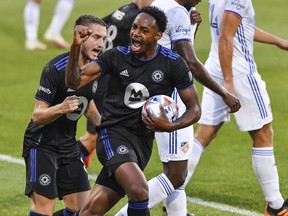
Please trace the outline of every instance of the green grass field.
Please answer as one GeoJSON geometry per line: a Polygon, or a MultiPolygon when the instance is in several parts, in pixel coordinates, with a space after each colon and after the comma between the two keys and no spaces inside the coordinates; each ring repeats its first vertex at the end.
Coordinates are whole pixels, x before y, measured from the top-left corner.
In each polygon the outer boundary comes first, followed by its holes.
{"type": "MultiPolygon", "coordinates": [[[[189,196],[188,209],[198,216],[217,216],[252,215],[252,212],[263,213],[265,200],[251,166],[251,142],[248,134],[239,132],[233,118],[231,123],[224,126],[213,144],[207,149],[200,162],[191,181],[187,187],[187,195],[189,196]],[[224,204],[244,211],[238,212],[229,207],[230,211],[220,208],[215,203],[224,204]],[[196,200],[191,198],[200,198],[215,207],[204,207],[203,202],[191,203],[196,200]]],[[[56,55],[64,52],[49,44],[48,51],[41,51],[29,52],[24,49],[24,39],[23,10],[26,0],[21,0],[16,3],[1,0],[0,5],[1,18],[0,23],[0,101],[0,155],[8,155],[21,159],[22,143],[23,135],[30,118],[34,105],[34,95],[37,89],[41,71],[46,62],[56,55]]],[[[288,77],[288,52],[282,51],[275,47],[261,44],[255,44],[255,56],[259,71],[266,82],[270,95],[274,116],[273,124],[275,136],[274,148],[280,180],[280,186],[284,198],[288,198],[288,176],[287,169],[288,159],[287,155],[288,149],[288,114],[287,109],[288,105],[287,98],[288,87],[287,83],[288,77]]],[[[25,176],[25,166],[0,160],[0,216],[9,215],[21,216],[29,214],[30,202],[28,198],[24,196],[25,176]]],[[[277,35],[288,38],[287,15],[288,2],[283,0],[265,1],[255,0],[254,4],[256,15],[256,24],[260,27],[277,35]]],[[[74,20],[81,14],[90,13],[102,17],[122,5],[129,2],[129,0],[76,0],[75,6],[69,21],[64,28],[63,35],[68,41],[72,41],[72,32],[74,20]]],[[[198,9],[202,14],[203,21],[197,35],[195,49],[200,60],[204,62],[208,55],[210,40],[207,12],[207,0],[198,5],[198,9]]],[[[50,20],[56,0],[45,0],[42,5],[39,36],[41,40],[50,20]]],[[[152,158],[145,172],[148,180],[161,172],[162,166],[158,157],[157,149],[155,148],[152,158]]],[[[91,174],[97,174],[100,168],[95,156],[92,166],[87,170],[91,174]]],[[[85,130],[85,119],[81,119],[78,129],[78,136],[82,135],[85,130]]],[[[152,216],[162,216],[161,204],[151,211],[152,216]]],[[[124,199],[106,215],[111,216],[127,201],[124,199]]],[[[62,202],[57,202],[57,209],[64,207],[62,202]]],[[[198,85],[199,93],[203,89],[198,85]]]]}

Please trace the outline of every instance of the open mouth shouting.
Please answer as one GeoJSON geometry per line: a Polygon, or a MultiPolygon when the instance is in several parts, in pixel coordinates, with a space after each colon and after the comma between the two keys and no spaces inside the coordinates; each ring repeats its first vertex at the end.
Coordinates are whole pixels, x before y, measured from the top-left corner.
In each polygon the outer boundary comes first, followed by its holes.
{"type": "Polygon", "coordinates": [[[139,52],[142,46],[140,45],[142,45],[141,40],[135,37],[132,37],[131,40],[131,47],[132,51],[136,53],[139,52]]]}

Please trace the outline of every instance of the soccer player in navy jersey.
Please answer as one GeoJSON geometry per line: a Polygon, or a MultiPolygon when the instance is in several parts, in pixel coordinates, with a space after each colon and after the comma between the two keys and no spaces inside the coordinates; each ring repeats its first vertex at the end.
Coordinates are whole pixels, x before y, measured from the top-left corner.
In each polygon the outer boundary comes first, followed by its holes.
{"type": "MultiPolygon", "coordinates": [[[[104,45],[103,52],[110,49],[114,47],[128,45],[130,42],[129,32],[132,24],[140,9],[151,4],[152,0],[134,0],[130,3],[122,6],[116,10],[112,13],[104,17],[103,19],[108,26],[107,31],[107,37],[104,45]]],[[[91,164],[92,158],[95,154],[97,134],[96,130],[92,123],[87,120],[87,130],[84,135],[79,138],[78,144],[81,149],[82,153],[82,157],[87,168],[91,164]]],[[[97,80],[98,83],[96,92],[94,97],[94,101],[99,112],[101,115],[102,111],[103,102],[107,86],[108,85],[109,75],[105,75],[107,76],[102,77],[97,80]]]]}
{"type": "MultiPolygon", "coordinates": [[[[51,215],[58,216],[63,215],[67,216],[72,215],[82,207],[89,194],[90,186],[87,173],[82,159],[80,150],[76,144],[76,128],[78,119],[84,114],[95,126],[100,123],[101,118],[96,108],[93,98],[95,91],[95,82],[93,81],[79,89],[75,90],[66,87],[65,82],[65,71],[67,64],[69,53],[65,53],[55,57],[46,64],[43,70],[38,90],[35,96],[36,101],[31,120],[27,128],[24,136],[23,151],[23,155],[26,165],[26,185],[25,194],[31,198],[31,209],[29,216],[51,215]],[[57,197],[64,200],[65,208],[53,214],[55,203],[57,197]]],[[[77,64],[82,67],[89,62],[96,59],[103,47],[107,29],[104,21],[91,15],[82,15],[76,20],[75,25],[83,25],[90,29],[91,33],[85,42],[81,44],[79,58],[77,64]]]]}
{"type": "Polygon", "coordinates": [[[113,48],[105,52],[96,60],[82,67],[77,64],[81,45],[90,35],[89,28],[82,26],[75,26],[74,38],[66,70],[66,85],[74,90],[83,86],[105,74],[109,73],[110,77],[103,107],[101,124],[98,128],[100,135],[96,144],[97,155],[103,167],[87,202],[79,214],[84,215],[103,215],[110,209],[127,193],[129,201],[127,215],[145,216],[150,214],[148,206],[148,187],[146,179],[142,171],[148,163],[151,154],[154,135],[154,131],[163,131],[170,132],[187,126],[197,122],[200,116],[199,101],[191,72],[182,57],[172,51],[157,44],[166,28],[167,20],[164,12],[155,7],[146,7],[140,10],[132,25],[130,33],[130,40],[131,46],[113,48]],[[150,112],[148,116],[141,116],[142,106],[149,97],[159,94],[171,95],[176,87],[186,107],[184,114],[174,122],[169,122],[162,107],[160,117],[153,116],[150,112]]]}

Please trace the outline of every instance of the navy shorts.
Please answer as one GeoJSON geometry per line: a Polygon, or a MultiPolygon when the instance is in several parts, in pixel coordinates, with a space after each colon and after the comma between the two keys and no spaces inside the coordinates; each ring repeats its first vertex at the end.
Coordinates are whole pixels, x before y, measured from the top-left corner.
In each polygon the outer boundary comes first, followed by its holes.
{"type": "Polygon", "coordinates": [[[29,155],[25,157],[26,169],[26,184],[25,195],[29,196],[33,191],[39,194],[48,198],[57,198],[62,199],[66,195],[74,193],[86,191],[90,190],[90,184],[88,179],[88,175],[84,164],[81,159],[80,155],[72,158],[68,158],[56,156],[46,152],[37,150],[35,148],[31,148],[29,155]]]}
{"type": "Polygon", "coordinates": [[[117,192],[122,198],[125,194],[123,188],[119,185],[116,182],[114,174],[117,168],[122,164],[128,162],[133,162],[137,163],[141,170],[144,170],[151,156],[153,144],[153,137],[138,136],[132,133],[128,130],[122,127],[115,127],[111,128],[106,128],[101,130],[97,140],[96,150],[98,158],[102,165],[104,166],[101,171],[96,181],[97,184],[100,184],[110,188],[117,192]]]}

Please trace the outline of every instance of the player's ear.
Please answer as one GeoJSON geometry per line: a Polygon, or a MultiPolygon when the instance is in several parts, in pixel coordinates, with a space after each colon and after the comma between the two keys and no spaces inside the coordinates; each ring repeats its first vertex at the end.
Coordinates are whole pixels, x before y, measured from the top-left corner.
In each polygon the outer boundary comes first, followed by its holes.
{"type": "Polygon", "coordinates": [[[162,37],[163,33],[159,31],[159,33],[158,31],[156,35],[155,38],[157,41],[162,37]]]}

